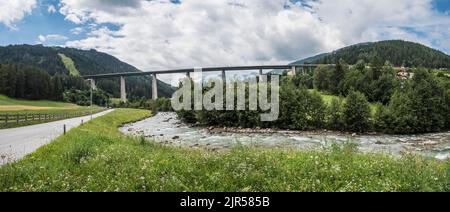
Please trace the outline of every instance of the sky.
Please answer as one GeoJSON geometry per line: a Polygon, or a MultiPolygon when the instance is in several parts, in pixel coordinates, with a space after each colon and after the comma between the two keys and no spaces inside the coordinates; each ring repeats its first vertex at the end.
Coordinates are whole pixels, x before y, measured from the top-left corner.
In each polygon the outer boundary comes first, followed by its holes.
{"type": "Polygon", "coordinates": [[[64,46],[85,49],[93,49],[110,54],[144,71],[194,67],[283,64],[357,43],[390,39],[399,39],[422,43],[450,54],[450,0],[216,0],[212,1],[198,0],[0,0],[0,45],[21,44],[42,44],[48,46],[64,46]]]}

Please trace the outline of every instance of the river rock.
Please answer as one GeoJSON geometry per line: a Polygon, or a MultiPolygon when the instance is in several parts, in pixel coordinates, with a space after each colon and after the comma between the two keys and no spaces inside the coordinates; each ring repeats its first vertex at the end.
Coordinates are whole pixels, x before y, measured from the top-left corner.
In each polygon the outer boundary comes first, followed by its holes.
{"type": "Polygon", "coordinates": [[[435,141],[425,141],[427,142],[423,142],[422,145],[427,146],[437,145],[439,143],[435,141]]]}
{"type": "Polygon", "coordinates": [[[180,136],[175,136],[171,139],[175,140],[180,138],[180,136]]]}

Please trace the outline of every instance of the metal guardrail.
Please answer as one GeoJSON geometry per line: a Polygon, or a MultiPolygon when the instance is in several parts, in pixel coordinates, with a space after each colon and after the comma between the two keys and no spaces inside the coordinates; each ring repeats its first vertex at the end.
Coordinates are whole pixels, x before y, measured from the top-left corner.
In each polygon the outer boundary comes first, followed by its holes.
{"type": "Polygon", "coordinates": [[[91,115],[91,112],[87,111],[85,112],[64,113],[62,114],[0,114],[0,126],[11,125],[25,124],[29,123],[44,122],[60,120],[84,116],[91,115]]]}

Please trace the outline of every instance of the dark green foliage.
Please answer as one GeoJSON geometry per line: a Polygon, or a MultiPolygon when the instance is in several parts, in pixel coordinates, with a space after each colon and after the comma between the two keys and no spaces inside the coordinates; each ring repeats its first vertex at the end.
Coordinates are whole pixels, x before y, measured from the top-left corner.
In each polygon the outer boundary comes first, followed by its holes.
{"type": "Polygon", "coordinates": [[[389,112],[388,108],[385,106],[381,104],[378,104],[374,115],[374,127],[376,131],[383,132],[388,132],[393,123],[392,116],[389,112]]]}
{"type": "Polygon", "coordinates": [[[157,100],[149,99],[148,99],[144,97],[140,98],[136,98],[130,99],[126,102],[115,103],[111,105],[113,106],[111,107],[118,108],[124,108],[143,109],[150,110],[154,113],[163,112],[169,112],[173,111],[171,104],[171,100],[167,98],[158,98],[157,100]]]}
{"type": "Polygon", "coordinates": [[[52,97],[51,86],[51,78],[49,74],[37,68],[32,67],[28,66],[19,66],[12,64],[5,64],[0,66],[0,93],[8,96],[12,98],[19,98],[35,100],[42,99],[49,99],[52,97]]]}
{"type": "Polygon", "coordinates": [[[304,74],[296,75],[293,79],[293,83],[298,87],[305,87],[309,89],[313,89],[314,87],[314,77],[312,73],[306,73],[308,74],[304,74]]]}
{"type": "Polygon", "coordinates": [[[403,85],[403,89],[399,89],[393,96],[389,106],[389,112],[391,116],[392,122],[390,125],[389,130],[394,133],[419,133],[440,131],[444,129],[447,121],[448,113],[446,95],[445,89],[441,87],[434,76],[427,71],[422,69],[420,69],[415,71],[413,79],[408,81],[403,85]]]}
{"type": "Polygon", "coordinates": [[[363,93],[351,91],[347,97],[343,107],[343,117],[346,129],[353,132],[365,132],[371,128],[370,120],[371,116],[371,111],[369,103],[363,93]]]}
{"type": "MultiPolygon", "coordinates": [[[[62,53],[73,60],[77,69],[81,75],[87,75],[126,72],[139,72],[139,70],[129,64],[125,63],[110,55],[92,50],[87,51],[69,48],[53,47],[45,47],[41,45],[12,45],[5,47],[0,47],[0,63],[6,63],[23,64],[40,68],[48,73],[52,76],[56,74],[62,74],[69,75],[69,71],[67,70],[58,54],[62,53]]],[[[127,79],[127,92],[129,97],[145,97],[150,98],[152,93],[151,88],[151,77],[131,77],[127,79]]],[[[97,81],[99,88],[117,97],[119,96],[119,79],[106,79],[97,81]]],[[[165,83],[158,81],[159,96],[164,97],[171,97],[174,91],[173,87],[165,83]]]]}
{"type": "Polygon", "coordinates": [[[420,44],[398,40],[393,40],[389,41],[383,41],[379,42],[358,44],[341,49],[322,57],[318,60],[310,61],[312,63],[328,64],[333,63],[338,60],[342,59],[350,64],[356,64],[358,60],[370,61],[372,63],[376,64],[385,61],[390,61],[395,66],[438,68],[450,68],[450,57],[444,53],[420,44]]]}
{"type": "Polygon", "coordinates": [[[345,70],[347,70],[348,69],[344,61],[342,59],[338,61],[337,60],[336,66],[334,70],[332,70],[329,89],[333,95],[339,95],[341,94],[341,90],[340,86],[345,77],[345,70]]]}
{"type": "Polygon", "coordinates": [[[324,124],[325,115],[326,107],[319,93],[310,93],[307,89],[303,88],[296,88],[289,84],[285,84],[281,87],[280,94],[280,98],[281,103],[280,108],[280,118],[277,124],[276,123],[277,127],[285,129],[292,129],[305,130],[322,128],[324,124]]]}
{"type": "Polygon", "coordinates": [[[331,85],[333,80],[332,78],[334,74],[334,69],[328,66],[320,66],[316,68],[314,72],[314,88],[320,91],[330,91],[332,86],[331,85]]]}
{"type": "Polygon", "coordinates": [[[358,91],[363,93],[367,97],[370,102],[380,102],[386,104],[389,102],[392,95],[399,85],[397,77],[392,65],[388,62],[383,66],[367,67],[365,63],[361,59],[356,65],[346,72],[344,77],[339,86],[340,93],[346,97],[351,91],[358,91]]]}
{"type": "Polygon", "coordinates": [[[445,129],[450,129],[450,90],[449,88],[446,92],[445,99],[445,108],[444,112],[445,124],[445,129]]]}
{"type": "MultiPolygon", "coordinates": [[[[307,90],[299,80],[298,76],[293,78],[286,76],[282,77],[280,92],[280,115],[278,120],[274,122],[259,122],[261,111],[178,111],[179,116],[186,121],[203,125],[250,128],[256,127],[304,130],[327,129],[343,131],[364,132],[374,130],[379,132],[394,133],[424,133],[450,129],[450,90],[446,79],[432,75],[425,70],[412,70],[415,74],[412,79],[398,79],[390,63],[386,63],[380,70],[380,76],[375,80],[372,67],[368,67],[362,62],[345,72],[345,76],[339,86],[347,96],[345,102],[336,97],[326,106],[318,92],[307,90]],[[373,114],[369,102],[369,98],[378,104],[373,114]]],[[[325,73],[334,73],[329,69],[321,69],[325,73]]]]}
{"type": "MultiPolygon", "coordinates": [[[[84,79],[78,77],[68,76],[65,74],[60,74],[58,73],[51,77],[47,72],[33,66],[9,64],[5,64],[0,66],[0,93],[8,96],[12,98],[36,100],[49,100],[62,101],[64,98],[63,93],[68,90],[75,89],[73,90],[87,91],[89,88],[84,79]]],[[[71,101],[73,104],[81,101],[71,101]]]]}
{"type": "Polygon", "coordinates": [[[13,45],[6,47],[0,47],[0,63],[8,63],[21,64],[30,66],[34,66],[41,69],[47,71],[51,75],[58,73],[68,73],[63,63],[59,57],[57,51],[53,48],[48,48],[41,45],[13,45]]]}
{"type": "MultiPolygon", "coordinates": [[[[74,103],[83,106],[90,106],[91,104],[91,94],[90,90],[81,90],[71,89],[65,92],[64,91],[63,97],[64,101],[74,103]]],[[[101,90],[93,90],[92,100],[94,105],[105,106],[110,106],[111,104],[109,95],[105,92],[101,90]]]]}
{"type": "Polygon", "coordinates": [[[343,117],[343,103],[338,98],[334,98],[331,102],[329,107],[327,109],[327,119],[326,117],[327,122],[327,126],[329,129],[336,130],[344,130],[345,128],[343,117]]]}
{"type": "Polygon", "coordinates": [[[354,68],[347,71],[343,80],[340,85],[340,88],[342,95],[346,96],[353,90],[360,91],[364,91],[367,84],[368,83],[364,81],[364,73],[365,67],[361,72],[358,68],[354,68]]]}
{"type": "Polygon", "coordinates": [[[376,80],[374,79],[370,84],[371,90],[367,93],[370,97],[369,101],[376,102],[380,102],[383,104],[388,104],[392,95],[393,95],[394,91],[398,88],[399,84],[398,80],[392,67],[387,64],[384,67],[381,72],[381,76],[376,80]]]}

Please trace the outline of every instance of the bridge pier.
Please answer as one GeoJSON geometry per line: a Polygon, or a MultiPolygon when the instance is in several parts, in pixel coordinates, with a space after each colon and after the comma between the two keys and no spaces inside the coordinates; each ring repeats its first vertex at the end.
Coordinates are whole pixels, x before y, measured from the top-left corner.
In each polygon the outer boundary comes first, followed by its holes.
{"type": "Polygon", "coordinates": [[[93,79],[89,79],[90,81],[92,90],[97,90],[97,88],[96,84],[95,79],[91,78],[93,79]]]}
{"type": "Polygon", "coordinates": [[[121,76],[120,79],[120,89],[121,101],[123,102],[127,102],[126,89],[125,79],[124,76],[121,76]]]}
{"type": "Polygon", "coordinates": [[[226,83],[226,70],[222,70],[222,79],[223,83],[226,83]]]}
{"type": "Polygon", "coordinates": [[[291,70],[289,75],[292,76],[296,76],[296,66],[292,66],[291,70]]]}
{"type": "Polygon", "coordinates": [[[157,80],[157,76],[156,74],[152,74],[152,98],[153,100],[157,100],[158,99],[158,95],[157,80]]]}

